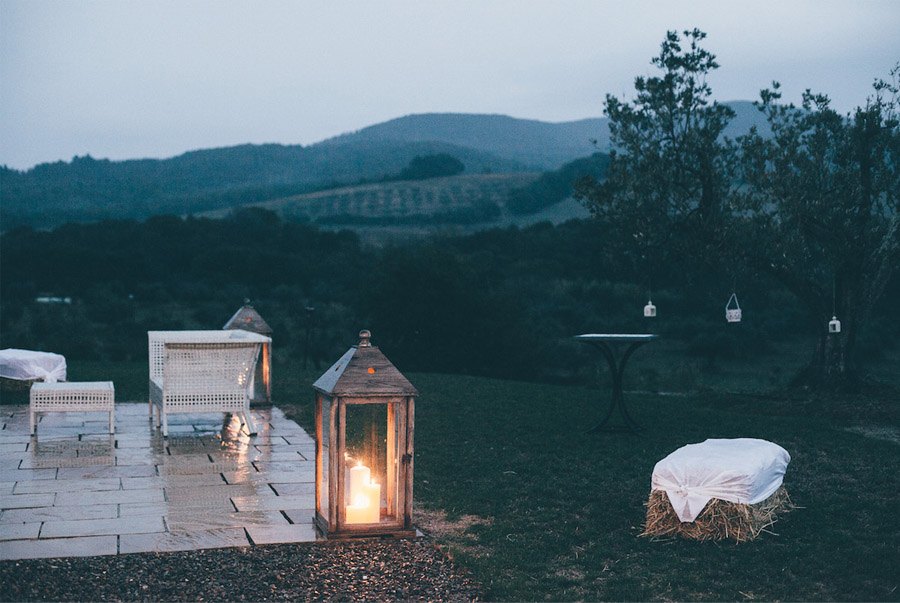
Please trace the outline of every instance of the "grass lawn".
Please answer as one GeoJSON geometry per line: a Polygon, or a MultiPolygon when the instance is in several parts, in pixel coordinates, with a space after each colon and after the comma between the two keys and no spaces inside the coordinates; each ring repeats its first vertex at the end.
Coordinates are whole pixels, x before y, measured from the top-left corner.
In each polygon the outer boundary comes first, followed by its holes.
{"type": "MultiPolygon", "coordinates": [[[[708,392],[682,395],[631,394],[627,398],[634,417],[647,428],[641,435],[584,433],[599,416],[607,389],[537,384],[460,376],[412,374],[410,378],[422,393],[416,407],[415,497],[422,525],[433,530],[438,543],[483,583],[489,600],[900,600],[900,522],[896,521],[900,503],[900,428],[896,396],[788,401],[770,396],[708,392]],[[754,437],[775,441],[793,456],[784,484],[799,508],[781,518],[771,533],[744,545],[639,539],[652,468],[657,461],[677,447],[709,438],[754,437]]],[[[320,371],[299,371],[294,363],[275,366],[275,403],[310,430],[312,426],[312,382],[320,371]]],[[[70,362],[70,378],[81,380],[104,378],[116,381],[118,400],[146,399],[146,367],[143,363],[111,364],[70,362]]],[[[727,370],[719,377],[727,384],[727,370]]]]}
{"type": "MultiPolygon", "coordinates": [[[[896,516],[900,505],[898,403],[897,399],[849,398],[826,402],[811,400],[787,401],[764,396],[709,393],[678,396],[645,394],[628,396],[633,415],[647,428],[642,435],[584,433],[597,418],[607,390],[515,382],[459,376],[410,374],[422,395],[416,406],[415,503],[425,511],[423,524],[439,520],[436,540],[484,584],[489,600],[899,600],[900,530],[896,516]],[[678,446],[709,438],[760,437],[781,444],[793,457],[784,483],[798,508],[784,517],[757,541],[741,545],[639,539],[653,465],[678,446]]],[[[285,389],[304,399],[298,406],[279,396],[278,404],[305,426],[313,426],[308,384],[317,375],[296,373],[285,389]]]]}

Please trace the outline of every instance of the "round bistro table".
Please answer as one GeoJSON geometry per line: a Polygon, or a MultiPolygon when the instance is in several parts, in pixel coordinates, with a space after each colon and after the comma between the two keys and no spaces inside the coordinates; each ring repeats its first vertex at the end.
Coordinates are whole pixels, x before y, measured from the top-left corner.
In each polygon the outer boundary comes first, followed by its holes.
{"type": "Polygon", "coordinates": [[[583,334],[574,337],[575,340],[588,344],[600,350],[607,362],[612,376],[612,397],[605,415],[598,423],[589,429],[587,433],[594,433],[602,431],[616,431],[617,429],[607,426],[614,412],[618,408],[627,428],[635,433],[642,428],[632,419],[627,410],[624,402],[623,387],[623,376],[628,361],[632,354],[641,346],[657,338],[656,334],[583,334]],[[617,353],[624,345],[624,351],[617,355],[617,353]]]}

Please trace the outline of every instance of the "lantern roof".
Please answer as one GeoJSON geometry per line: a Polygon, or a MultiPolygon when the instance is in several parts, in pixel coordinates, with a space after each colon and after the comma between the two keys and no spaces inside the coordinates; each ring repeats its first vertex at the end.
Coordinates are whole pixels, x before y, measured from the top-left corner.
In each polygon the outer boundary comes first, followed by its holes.
{"type": "Polygon", "coordinates": [[[370,344],[371,333],[365,330],[360,332],[360,343],[350,349],[312,384],[314,389],[328,396],[359,396],[363,397],[400,396],[418,396],[418,391],[400,372],[376,346],[370,344]]]}
{"type": "Polygon", "coordinates": [[[273,332],[271,328],[255,309],[251,304],[245,303],[228,321],[223,327],[224,330],[235,329],[241,329],[260,334],[271,335],[273,332]]]}

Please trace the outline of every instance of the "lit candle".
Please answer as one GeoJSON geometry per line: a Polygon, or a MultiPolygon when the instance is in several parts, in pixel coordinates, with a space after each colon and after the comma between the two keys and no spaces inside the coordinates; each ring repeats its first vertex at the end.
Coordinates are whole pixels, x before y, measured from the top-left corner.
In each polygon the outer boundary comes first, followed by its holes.
{"type": "Polygon", "coordinates": [[[374,523],[380,522],[380,484],[371,482],[371,470],[360,462],[350,470],[350,498],[351,504],[346,506],[346,523],[351,524],[374,523]]]}
{"type": "Polygon", "coordinates": [[[350,471],[350,498],[351,502],[355,501],[358,497],[366,494],[365,487],[370,483],[370,469],[358,461],[356,466],[352,467],[350,471]]]}

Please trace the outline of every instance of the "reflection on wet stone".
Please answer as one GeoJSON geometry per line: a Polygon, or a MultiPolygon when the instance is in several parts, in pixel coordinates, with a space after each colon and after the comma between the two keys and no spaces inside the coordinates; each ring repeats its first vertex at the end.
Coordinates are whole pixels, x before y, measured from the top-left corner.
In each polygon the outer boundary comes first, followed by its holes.
{"type": "Polygon", "coordinates": [[[314,505],[314,471],[312,439],[278,409],[252,411],[260,433],[252,438],[240,429],[240,421],[235,417],[222,421],[211,415],[174,415],[170,423],[170,437],[164,440],[148,419],[146,404],[116,404],[117,427],[115,436],[102,433],[107,424],[79,413],[48,414],[40,424],[38,439],[28,437],[27,407],[10,407],[0,434],[0,534],[0,559],[44,557],[54,553],[70,555],[111,554],[132,552],[187,550],[315,540],[311,509],[314,505]]]}

